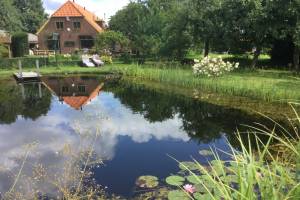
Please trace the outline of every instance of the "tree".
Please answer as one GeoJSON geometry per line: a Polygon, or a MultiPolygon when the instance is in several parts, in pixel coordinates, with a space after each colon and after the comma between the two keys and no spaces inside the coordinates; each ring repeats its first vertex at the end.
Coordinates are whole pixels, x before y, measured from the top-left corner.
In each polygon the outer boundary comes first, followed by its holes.
{"type": "Polygon", "coordinates": [[[116,49],[116,48],[120,48],[122,50],[126,49],[128,45],[129,41],[128,40],[121,32],[110,31],[106,31],[99,34],[96,39],[96,48],[98,51],[101,50],[108,50],[112,51],[116,49]]]}
{"type": "Polygon", "coordinates": [[[272,0],[274,1],[269,0],[271,1],[269,5],[269,12],[272,13],[272,17],[276,16],[276,20],[275,29],[272,34],[278,39],[283,39],[285,40],[290,37],[294,46],[293,53],[293,61],[295,70],[299,71],[300,70],[299,66],[300,48],[300,1],[298,0],[288,0],[290,1],[282,0],[272,0]]]}
{"type": "Polygon", "coordinates": [[[13,0],[14,2],[13,4],[21,15],[20,16],[21,21],[23,25],[23,29],[22,30],[26,32],[35,33],[45,20],[46,20],[47,16],[45,13],[41,0],[13,0]]]}
{"type": "Polygon", "coordinates": [[[23,25],[22,25],[19,13],[17,11],[12,4],[11,0],[1,0],[0,3],[0,29],[3,29],[10,32],[19,31],[23,29],[23,25]]]}
{"type": "Polygon", "coordinates": [[[204,51],[204,56],[208,56],[210,47],[210,42],[216,38],[218,38],[217,35],[222,29],[222,25],[223,21],[220,18],[220,13],[222,0],[209,0],[211,1],[203,0],[190,0],[190,5],[189,3],[190,11],[190,22],[193,28],[193,30],[194,42],[197,43],[201,41],[204,42],[205,46],[204,51]]]}
{"type": "Polygon", "coordinates": [[[179,60],[183,59],[191,45],[192,45],[192,41],[191,28],[189,23],[189,19],[187,1],[173,1],[173,4],[169,8],[166,15],[165,19],[166,21],[162,33],[162,37],[161,48],[160,52],[163,56],[167,56],[170,58],[175,58],[179,60]]]}

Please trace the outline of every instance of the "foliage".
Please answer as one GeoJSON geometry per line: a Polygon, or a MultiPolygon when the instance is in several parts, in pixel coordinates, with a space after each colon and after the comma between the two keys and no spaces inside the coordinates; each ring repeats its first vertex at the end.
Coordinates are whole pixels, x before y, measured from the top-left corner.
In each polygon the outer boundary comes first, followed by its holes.
{"type": "Polygon", "coordinates": [[[9,57],[9,51],[7,47],[1,44],[0,45],[0,58],[5,58],[9,57]]]}
{"type": "MultiPolygon", "coordinates": [[[[181,182],[181,188],[191,195],[196,199],[202,195],[206,195],[206,199],[223,199],[227,200],[238,199],[252,200],[260,199],[264,200],[273,199],[298,199],[300,192],[299,176],[297,178],[297,166],[300,160],[300,136],[297,129],[292,133],[288,132],[285,128],[276,122],[272,120],[279,129],[269,129],[262,125],[255,127],[248,126],[250,133],[254,135],[254,141],[252,142],[248,134],[248,141],[244,141],[240,133],[236,134],[241,147],[240,151],[235,150],[232,146],[229,154],[233,160],[227,161],[222,161],[216,150],[214,153],[214,160],[210,161],[207,165],[203,165],[194,160],[199,169],[192,169],[185,165],[186,173],[182,178],[187,182],[181,182]],[[285,149],[288,154],[281,155],[276,155],[276,151],[271,151],[273,142],[285,149]],[[263,135],[269,137],[268,141],[264,142],[259,138],[263,135]],[[286,158],[286,155],[289,155],[289,159],[282,160],[281,158],[286,158]],[[287,136],[282,136],[283,133],[287,136]]],[[[291,123],[292,127],[300,124],[300,120],[293,103],[292,108],[296,114],[296,118],[291,123]]]]}
{"type": "Polygon", "coordinates": [[[154,176],[140,176],[136,181],[136,185],[141,188],[154,188],[158,186],[159,182],[158,183],[158,178],[154,176]]]}
{"type": "Polygon", "coordinates": [[[23,27],[22,30],[26,32],[32,33],[36,33],[37,31],[47,18],[47,16],[44,10],[43,6],[43,2],[40,0],[13,0],[13,4],[15,8],[20,15],[21,22],[23,27]]]}
{"type": "Polygon", "coordinates": [[[14,57],[23,57],[24,55],[28,55],[29,48],[28,39],[27,33],[21,32],[17,33],[12,36],[12,52],[14,57]]]}
{"type": "Polygon", "coordinates": [[[233,71],[233,70],[238,68],[239,64],[240,63],[231,64],[233,63],[228,62],[224,62],[221,57],[215,58],[206,57],[200,62],[195,64],[193,67],[194,74],[199,75],[205,75],[209,77],[217,77],[223,75],[224,73],[233,71]]]}
{"type": "Polygon", "coordinates": [[[181,186],[185,180],[186,179],[180,176],[171,176],[166,178],[166,183],[167,183],[174,186],[181,186]]]}
{"type": "Polygon", "coordinates": [[[0,0],[0,14],[1,12],[0,21],[0,29],[3,29],[12,32],[22,31],[26,32],[35,33],[42,24],[46,19],[47,17],[44,11],[43,5],[41,0],[0,0]]]}
{"type": "Polygon", "coordinates": [[[96,42],[96,49],[99,51],[108,50],[112,52],[119,48],[121,50],[126,50],[126,48],[128,45],[128,39],[120,32],[110,31],[106,31],[97,35],[96,42]]]}
{"type": "Polygon", "coordinates": [[[100,58],[104,63],[108,64],[112,64],[113,62],[112,57],[110,56],[101,56],[100,58]]]}
{"type": "Polygon", "coordinates": [[[8,31],[18,31],[22,30],[23,26],[21,22],[20,16],[20,12],[17,11],[13,5],[13,1],[9,0],[1,0],[0,3],[0,14],[1,12],[0,19],[0,29],[8,31]]]}

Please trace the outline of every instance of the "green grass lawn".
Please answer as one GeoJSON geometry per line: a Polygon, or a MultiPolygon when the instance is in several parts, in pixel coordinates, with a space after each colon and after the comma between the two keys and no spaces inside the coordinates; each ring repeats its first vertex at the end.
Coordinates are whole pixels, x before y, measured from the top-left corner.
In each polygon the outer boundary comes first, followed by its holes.
{"type": "MultiPolygon", "coordinates": [[[[300,101],[300,76],[288,71],[270,70],[257,70],[253,71],[249,70],[239,70],[217,78],[197,77],[193,74],[191,69],[183,69],[179,67],[164,67],[160,68],[147,65],[143,65],[139,66],[135,65],[118,64],[108,65],[102,68],[86,68],[75,66],[51,67],[40,68],[43,75],[54,74],[88,74],[117,73],[121,73],[128,77],[134,78],[138,80],[147,80],[192,89],[196,89],[200,91],[207,91],[222,94],[245,97],[250,97],[256,99],[260,99],[268,101],[300,101]]],[[[8,70],[0,69],[0,76],[8,76],[17,71],[17,69],[12,69],[8,70]]],[[[25,69],[25,71],[35,70],[34,68],[25,69]]]]}

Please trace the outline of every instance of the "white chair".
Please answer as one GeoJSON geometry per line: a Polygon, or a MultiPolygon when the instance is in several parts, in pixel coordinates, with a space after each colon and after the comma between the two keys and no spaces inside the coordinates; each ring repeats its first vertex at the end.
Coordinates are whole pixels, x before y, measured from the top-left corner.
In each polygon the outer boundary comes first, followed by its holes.
{"type": "Polygon", "coordinates": [[[82,58],[82,64],[87,67],[95,67],[94,63],[90,61],[90,57],[86,56],[88,55],[83,55],[82,58]]]}
{"type": "Polygon", "coordinates": [[[100,59],[99,55],[93,55],[92,58],[92,62],[97,66],[103,66],[104,64],[104,62],[100,59]]]}

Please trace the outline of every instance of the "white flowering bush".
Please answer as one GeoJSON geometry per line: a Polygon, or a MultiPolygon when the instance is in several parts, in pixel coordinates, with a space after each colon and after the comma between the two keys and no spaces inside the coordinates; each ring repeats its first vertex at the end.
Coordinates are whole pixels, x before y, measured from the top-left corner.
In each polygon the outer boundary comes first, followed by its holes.
{"type": "Polygon", "coordinates": [[[199,62],[196,62],[196,63],[193,67],[194,74],[199,75],[205,75],[209,77],[218,77],[224,74],[225,73],[230,72],[239,67],[239,63],[224,62],[221,57],[215,58],[205,57],[204,59],[199,62]]]}

